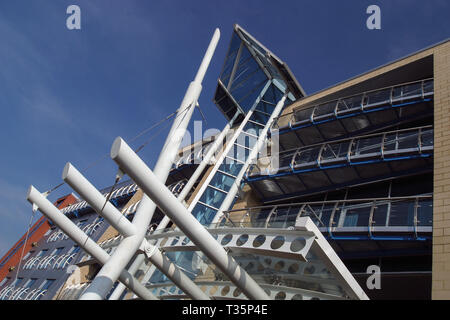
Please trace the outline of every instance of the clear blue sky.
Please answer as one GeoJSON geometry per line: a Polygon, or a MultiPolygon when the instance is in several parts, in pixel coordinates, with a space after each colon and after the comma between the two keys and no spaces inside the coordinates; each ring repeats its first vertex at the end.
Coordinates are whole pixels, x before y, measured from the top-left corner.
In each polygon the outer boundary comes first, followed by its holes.
{"type": "MultiPolygon", "coordinates": [[[[240,24],[288,64],[307,93],[311,93],[445,39],[450,36],[450,6],[447,0],[343,1],[195,0],[186,1],[106,0],[50,0],[30,1],[19,0],[0,2],[0,92],[2,149],[0,159],[0,256],[26,231],[32,208],[25,200],[27,187],[32,183],[42,192],[61,182],[61,171],[68,160],[81,170],[108,152],[114,138],[119,135],[128,139],[177,109],[189,83],[193,78],[215,27],[221,28],[222,37],[205,79],[203,91],[199,102],[208,122],[208,127],[221,128],[226,123],[211,101],[227,48],[234,23],[240,24]],[[71,31],[66,28],[66,9],[71,3],[81,7],[81,30],[71,31]],[[366,27],[366,8],[372,4],[380,5],[382,29],[369,31],[366,27]]],[[[98,187],[102,188],[112,184],[115,171],[112,161],[107,158],[84,174],[98,187]]],[[[143,150],[142,156],[152,167],[167,130],[143,150]]],[[[71,190],[65,186],[50,196],[51,201],[71,190]]],[[[132,144],[136,146],[148,139],[148,135],[132,144]]],[[[197,111],[194,119],[202,120],[197,111]]]]}

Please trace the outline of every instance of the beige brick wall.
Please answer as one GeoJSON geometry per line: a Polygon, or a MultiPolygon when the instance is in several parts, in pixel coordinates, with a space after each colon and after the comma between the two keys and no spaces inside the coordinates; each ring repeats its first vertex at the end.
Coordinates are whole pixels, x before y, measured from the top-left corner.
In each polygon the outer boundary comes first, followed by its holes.
{"type": "Polygon", "coordinates": [[[435,130],[434,145],[434,171],[433,236],[433,263],[432,286],[432,299],[450,299],[450,187],[450,76],[450,41],[434,49],[434,77],[435,99],[434,106],[435,110],[434,125],[435,130]]]}
{"type": "MultiPolygon", "coordinates": [[[[300,108],[307,105],[315,100],[319,99],[336,92],[361,83],[370,79],[398,68],[420,59],[431,55],[435,51],[437,47],[434,47],[421,51],[415,54],[393,62],[387,65],[377,68],[372,71],[367,72],[359,76],[343,82],[331,87],[312,94],[306,97],[295,102],[289,106],[283,111],[282,115],[286,115],[291,112],[295,109],[300,108]]],[[[286,117],[285,121],[288,121],[286,117]]]]}

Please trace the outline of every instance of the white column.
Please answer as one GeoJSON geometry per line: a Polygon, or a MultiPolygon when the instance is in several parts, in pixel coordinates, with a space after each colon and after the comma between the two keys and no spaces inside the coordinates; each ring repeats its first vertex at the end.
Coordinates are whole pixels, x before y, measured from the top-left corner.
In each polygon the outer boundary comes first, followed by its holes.
{"type": "MultiPolygon", "coordinates": [[[[27,194],[27,200],[32,204],[37,205],[40,212],[48,218],[90,255],[96,259],[99,263],[104,264],[110,258],[109,254],[105,251],[94,241],[90,238],[69,219],[36,189],[31,185],[27,194]]],[[[135,279],[131,274],[124,270],[120,274],[119,280],[123,283],[140,297],[146,300],[158,300],[155,296],[135,279]]]]}
{"type": "MultiPolygon", "coordinates": [[[[63,180],[69,185],[100,215],[104,217],[115,229],[126,236],[131,236],[135,234],[136,230],[135,226],[115,207],[108,201],[105,206],[106,199],[73,165],[67,163],[63,171],[63,180]]],[[[154,247],[144,239],[142,244],[151,250],[152,254],[147,256],[149,260],[191,298],[198,300],[209,300],[210,298],[181,270],[166,257],[161,252],[159,249],[154,247]]],[[[129,268],[129,273],[133,274],[144,260],[143,255],[142,258],[136,257],[135,261],[139,260],[141,262],[136,266],[133,261],[134,268],[129,268]]],[[[114,290],[114,298],[119,293],[114,290]]]]}
{"type": "Polygon", "coordinates": [[[115,140],[111,150],[111,158],[118,164],[120,168],[132,178],[136,183],[157,205],[198,248],[250,299],[270,299],[264,291],[244,269],[238,264],[200,223],[177,199],[146,165],[128,145],[120,137],[115,140]]]}

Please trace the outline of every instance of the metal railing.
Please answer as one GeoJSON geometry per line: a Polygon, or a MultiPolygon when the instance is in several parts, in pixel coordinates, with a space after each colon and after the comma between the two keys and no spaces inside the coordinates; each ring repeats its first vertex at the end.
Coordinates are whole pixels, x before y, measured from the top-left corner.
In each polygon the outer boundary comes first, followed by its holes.
{"type": "Polygon", "coordinates": [[[356,231],[367,230],[370,234],[379,231],[389,231],[386,227],[393,228],[400,232],[402,227],[412,228],[412,232],[417,232],[419,227],[432,227],[433,215],[433,200],[432,195],[421,195],[419,196],[380,198],[324,201],[314,202],[307,202],[269,206],[254,207],[225,211],[223,217],[216,227],[259,228],[293,228],[298,217],[309,216],[320,229],[331,231],[341,228],[341,230],[352,229],[356,231]]]}
{"type": "Polygon", "coordinates": [[[305,108],[298,108],[289,113],[279,116],[274,122],[273,128],[279,129],[289,127],[294,127],[309,123],[317,123],[335,117],[345,116],[351,113],[367,111],[378,108],[384,105],[388,105],[403,104],[415,99],[424,99],[434,94],[434,79],[426,79],[373,90],[325,102],[320,104],[305,108]]]}
{"type": "Polygon", "coordinates": [[[38,300],[48,291],[45,289],[34,289],[30,291],[30,289],[28,288],[11,286],[7,286],[0,291],[0,300],[38,300]]]}
{"type": "Polygon", "coordinates": [[[325,168],[342,164],[353,164],[373,160],[395,159],[401,157],[411,156],[413,154],[429,154],[433,149],[434,139],[432,126],[426,126],[415,128],[379,133],[338,140],[332,142],[316,144],[282,152],[278,154],[259,158],[256,164],[251,165],[248,170],[246,177],[251,179],[252,176],[263,175],[270,175],[285,171],[293,171],[293,172],[315,168],[325,168]],[[278,161],[274,161],[274,157],[278,157],[278,161]]]}

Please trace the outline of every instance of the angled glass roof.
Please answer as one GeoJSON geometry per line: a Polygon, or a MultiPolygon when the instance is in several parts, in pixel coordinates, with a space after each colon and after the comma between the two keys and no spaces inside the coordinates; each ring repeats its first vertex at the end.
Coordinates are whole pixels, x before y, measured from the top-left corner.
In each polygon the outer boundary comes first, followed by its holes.
{"type": "Polygon", "coordinates": [[[289,98],[292,102],[304,96],[304,92],[290,71],[286,64],[278,58],[256,40],[247,32],[239,26],[235,25],[234,30],[228,51],[222,71],[218,81],[218,85],[214,97],[214,102],[229,121],[237,112],[245,114],[252,106],[268,80],[277,80],[278,85],[284,90],[288,89],[290,93],[289,98]]]}

